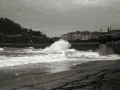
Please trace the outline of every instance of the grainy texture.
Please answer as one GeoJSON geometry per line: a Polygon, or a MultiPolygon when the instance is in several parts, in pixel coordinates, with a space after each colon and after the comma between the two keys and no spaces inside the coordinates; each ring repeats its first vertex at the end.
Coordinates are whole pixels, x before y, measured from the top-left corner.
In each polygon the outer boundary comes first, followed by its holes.
{"type": "Polygon", "coordinates": [[[35,74],[26,74],[15,77],[8,78],[6,79],[0,80],[0,90],[120,90],[120,68],[119,64],[120,62],[119,60],[117,61],[96,61],[82,64],[78,65],[77,65],[71,69],[72,70],[57,73],[49,74],[45,74],[41,75],[39,71],[34,73],[37,73],[35,74]]]}

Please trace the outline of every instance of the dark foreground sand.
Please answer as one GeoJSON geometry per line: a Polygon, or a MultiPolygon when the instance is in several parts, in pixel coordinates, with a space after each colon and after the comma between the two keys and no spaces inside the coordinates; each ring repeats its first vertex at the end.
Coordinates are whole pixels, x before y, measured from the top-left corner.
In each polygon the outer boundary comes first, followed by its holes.
{"type": "Polygon", "coordinates": [[[74,66],[71,70],[57,73],[49,74],[40,74],[40,72],[39,71],[34,73],[35,74],[27,74],[19,76],[19,75],[13,78],[11,78],[4,80],[1,79],[0,82],[0,90],[120,90],[120,61],[118,60],[116,61],[96,61],[82,64],[74,66]]]}

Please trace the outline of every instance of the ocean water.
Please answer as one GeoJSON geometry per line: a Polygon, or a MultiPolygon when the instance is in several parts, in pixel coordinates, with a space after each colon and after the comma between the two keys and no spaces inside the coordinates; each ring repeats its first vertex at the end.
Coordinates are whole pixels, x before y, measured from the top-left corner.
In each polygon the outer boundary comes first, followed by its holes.
{"type": "MultiPolygon", "coordinates": [[[[25,66],[32,67],[32,65],[37,66],[37,64],[41,64],[41,66],[44,65],[45,67],[52,68],[57,67],[56,62],[57,64],[61,63],[61,65],[69,66],[70,65],[74,65],[87,62],[101,60],[115,60],[120,59],[120,55],[115,54],[111,55],[101,56],[100,57],[99,52],[94,52],[90,50],[88,51],[82,51],[73,49],[69,49],[70,45],[71,46],[68,42],[63,40],[59,40],[50,46],[45,48],[46,49],[34,49],[33,47],[23,48],[10,48],[6,47],[4,48],[0,48],[0,68],[4,69],[5,68],[15,68],[19,66],[23,67],[25,66]],[[53,64],[50,64],[51,63],[53,64]]],[[[65,68],[61,66],[60,70],[65,70],[65,68]]]]}

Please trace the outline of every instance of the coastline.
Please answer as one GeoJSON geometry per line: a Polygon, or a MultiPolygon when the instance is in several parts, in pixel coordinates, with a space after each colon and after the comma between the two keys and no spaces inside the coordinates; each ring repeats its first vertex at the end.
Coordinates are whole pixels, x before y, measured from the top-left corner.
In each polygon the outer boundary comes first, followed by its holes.
{"type": "MultiPolygon", "coordinates": [[[[19,76],[19,75],[15,77],[11,78],[6,78],[6,80],[0,80],[0,90],[106,90],[119,90],[120,88],[120,82],[119,84],[120,78],[120,65],[119,67],[120,60],[116,60],[112,61],[94,61],[81,64],[73,66],[72,69],[68,70],[69,71],[64,71],[55,73],[47,74],[41,74],[39,70],[38,70],[32,74],[27,74],[19,76]]],[[[8,75],[10,75],[9,73],[8,75]]]]}

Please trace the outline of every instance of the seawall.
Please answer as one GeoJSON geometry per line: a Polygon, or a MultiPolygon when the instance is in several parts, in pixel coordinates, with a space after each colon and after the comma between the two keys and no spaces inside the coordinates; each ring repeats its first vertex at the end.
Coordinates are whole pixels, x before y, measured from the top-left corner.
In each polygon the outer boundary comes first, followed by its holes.
{"type": "Polygon", "coordinates": [[[11,47],[20,48],[29,47],[40,48],[44,48],[50,45],[51,44],[41,43],[37,44],[31,43],[0,43],[0,47],[11,47]]]}
{"type": "MultiPolygon", "coordinates": [[[[69,43],[71,44],[71,48],[73,48],[79,50],[87,51],[90,50],[95,51],[99,51],[100,46],[99,48],[100,43],[98,42],[87,42],[85,43],[69,43]]],[[[11,47],[20,48],[29,47],[40,48],[44,48],[51,45],[49,42],[49,44],[47,43],[36,43],[38,44],[32,43],[0,43],[0,47],[11,47]]],[[[120,54],[120,41],[115,41],[117,42],[108,42],[106,43],[107,47],[113,48],[117,54],[120,54]]],[[[103,50],[105,50],[104,48],[103,50]]]]}
{"type": "Polygon", "coordinates": [[[112,47],[116,52],[116,53],[120,54],[120,41],[116,41],[114,42],[110,42],[106,43],[108,47],[112,47]]]}
{"type": "Polygon", "coordinates": [[[94,51],[98,51],[99,47],[99,43],[95,43],[97,42],[92,43],[88,42],[89,43],[71,43],[71,48],[77,49],[77,50],[90,51],[88,50],[94,51]]]}

